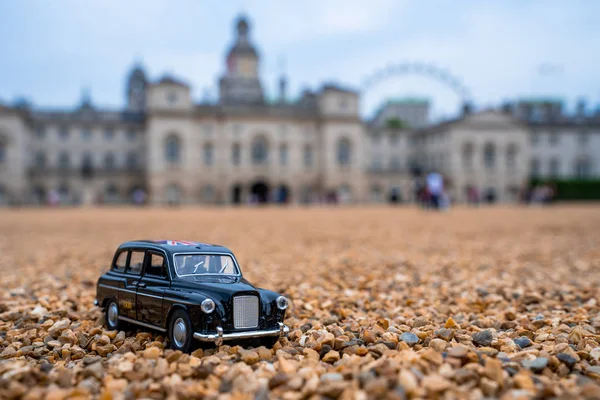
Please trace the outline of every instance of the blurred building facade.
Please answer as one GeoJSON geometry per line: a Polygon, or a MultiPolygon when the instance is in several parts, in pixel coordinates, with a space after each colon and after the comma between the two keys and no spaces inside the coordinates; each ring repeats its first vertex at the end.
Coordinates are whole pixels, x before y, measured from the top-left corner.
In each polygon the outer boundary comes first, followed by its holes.
{"type": "Polygon", "coordinates": [[[151,81],[139,65],[127,75],[126,108],[115,110],[99,109],[85,93],[75,110],[42,110],[23,104],[0,106],[0,204],[40,204],[46,202],[50,191],[58,196],[58,201],[69,204],[87,202],[118,203],[131,202],[136,192],[144,191],[152,204],[231,204],[252,202],[307,203],[330,200],[346,202],[394,202],[415,200],[418,177],[431,170],[444,174],[449,194],[456,201],[465,201],[473,190],[489,201],[511,202],[517,200],[520,191],[531,176],[599,177],[600,169],[600,114],[589,115],[583,103],[575,115],[566,115],[561,102],[551,99],[528,99],[493,110],[474,112],[467,105],[458,119],[430,125],[428,99],[396,99],[385,102],[372,119],[364,122],[359,115],[359,92],[328,83],[315,92],[306,90],[299,99],[291,101],[286,92],[287,80],[282,76],[276,101],[267,101],[259,73],[260,55],[251,40],[249,23],[244,17],[236,21],[234,43],[226,54],[226,71],[219,81],[219,102],[194,103],[189,85],[172,75],[151,81]]]}

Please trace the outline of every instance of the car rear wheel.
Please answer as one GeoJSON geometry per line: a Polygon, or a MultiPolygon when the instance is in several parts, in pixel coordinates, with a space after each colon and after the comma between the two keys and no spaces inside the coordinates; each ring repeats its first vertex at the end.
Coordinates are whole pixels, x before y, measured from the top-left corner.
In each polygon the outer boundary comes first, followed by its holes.
{"type": "Polygon", "coordinates": [[[192,347],[193,337],[193,330],[191,321],[187,313],[183,310],[176,310],[172,315],[170,319],[168,334],[171,348],[175,350],[179,350],[186,353],[190,351],[192,347]]]}
{"type": "Polygon", "coordinates": [[[114,301],[110,301],[105,309],[105,313],[106,325],[109,330],[118,330],[120,327],[119,315],[119,311],[118,304],[114,301]]]}

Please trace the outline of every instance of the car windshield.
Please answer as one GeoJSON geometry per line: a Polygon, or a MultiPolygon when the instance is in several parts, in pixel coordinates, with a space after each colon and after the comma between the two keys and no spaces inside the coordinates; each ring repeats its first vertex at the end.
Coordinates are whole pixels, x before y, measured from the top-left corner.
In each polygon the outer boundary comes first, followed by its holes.
{"type": "Polygon", "coordinates": [[[238,275],[239,271],[233,259],[230,255],[204,254],[195,254],[187,253],[185,254],[178,254],[174,256],[175,265],[175,269],[178,276],[211,275],[238,275]]]}

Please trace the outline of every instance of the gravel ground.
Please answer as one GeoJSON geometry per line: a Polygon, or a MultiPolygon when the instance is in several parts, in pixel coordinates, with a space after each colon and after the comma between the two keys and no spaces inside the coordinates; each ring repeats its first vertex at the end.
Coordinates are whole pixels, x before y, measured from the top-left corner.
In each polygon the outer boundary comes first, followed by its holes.
{"type": "Polygon", "coordinates": [[[454,209],[444,215],[410,208],[149,210],[143,209],[0,211],[0,398],[52,399],[97,397],[102,399],[157,398],[394,398],[600,398],[600,205],[539,208],[506,208],[454,209]],[[164,335],[142,330],[127,332],[105,331],[100,310],[93,306],[96,278],[105,271],[117,245],[126,240],[145,238],[195,240],[222,244],[234,249],[246,277],[258,286],[282,292],[292,299],[286,322],[291,334],[272,349],[231,346],[196,351],[190,355],[169,350],[164,335]]]}

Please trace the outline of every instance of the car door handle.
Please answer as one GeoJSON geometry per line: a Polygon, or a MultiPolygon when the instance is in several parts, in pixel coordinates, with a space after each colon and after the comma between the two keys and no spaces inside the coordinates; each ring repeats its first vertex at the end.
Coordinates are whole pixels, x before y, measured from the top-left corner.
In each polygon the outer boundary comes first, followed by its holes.
{"type": "Polygon", "coordinates": [[[145,288],[146,286],[146,284],[142,282],[138,282],[136,286],[139,288],[145,288]]]}

